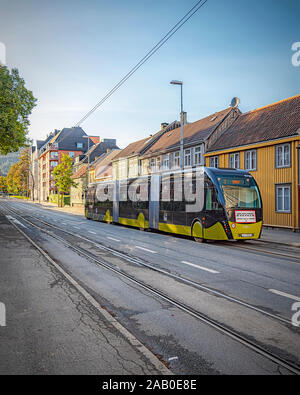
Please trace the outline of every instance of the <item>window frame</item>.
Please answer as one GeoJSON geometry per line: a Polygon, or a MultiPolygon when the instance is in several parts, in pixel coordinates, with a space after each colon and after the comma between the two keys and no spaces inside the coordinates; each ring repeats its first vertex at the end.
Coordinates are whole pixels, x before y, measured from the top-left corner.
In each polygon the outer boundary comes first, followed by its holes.
{"type": "Polygon", "coordinates": [[[216,156],[211,156],[209,159],[209,167],[219,168],[219,155],[214,155],[216,156]],[[213,166],[212,164],[213,161],[213,166]],[[217,167],[216,165],[217,163],[217,167]]]}
{"type": "Polygon", "coordinates": [[[280,184],[275,184],[275,212],[278,213],[292,213],[292,184],[290,183],[278,183],[280,184]],[[281,188],[283,189],[283,193],[282,197],[283,201],[283,210],[279,210],[278,207],[278,189],[281,188]],[[284,190],[286,187],[289,191],[289,209],[285,209],[284,204],[284,190]]]}
{"type": "Polygon", "coordinates": [[[191,148],[187,148],[185,149],[184,150],[184,167],[191,167],[192,165],[192,150],[191,148]],[[189,158],[189,164],[186,163],[186,158],[189,158]],[[187,151],[189,151],[189,154],[186,154],[187,151]]]}
{"type": "Polygon", "coordinates": [[[289,143],[285,143],[283,144],[279,144],[275,145],[275,168],[279,169],[282,168],[287,168],[291,167],[291,144],[289,143]],[[284,147],[287,146],[289,147],[289,152],[288,150],[289,156],[289,163],[284,165],[285,157],[284,147]],[[279,165],[278,160],[278,154],[279,148],[282,148],[283,161],[283,165],[279,165]]]}
{"type": "Polygon", "coordinates": [[[157,156],[156,159],[155,164],[156,168],[156,172],[159,172],[161,169],[162,163],[161,156],[157,156]]]}
{"type": "Polygon", "coordinates": [[[149,168],[151,172],[154,172],[155,171],[156,163],[156,158],[152,157],[149,159],[149,168]]]}
{"type": "Polygon", "coordinates": [[[51,160],[50,164],[50,168],[52,169],[56,167],[57,165],[58,167],[59,162],[58,164],[58,160],[51,160]]]}
{"type": "Polygon", "coordinates": [[[180,168],[180,151],[175,151],[173,155],[174,155],[173,157],[174,169],[176,169],[180,168]],[[178,162],[178,163],[175,162],[179,161],[178,162]]]}
{"type": "Polygon", "coordinates": [[[55,159],[58,158],[58,152],[56,151],[51,151],[50,157],[50,161],[51,159],[55,159]]]}
{"type": "Polygon", "coordinates": [[[240,169],[241,168],[240,165],[240,152],[233,152],[228,154],[229,162],[228,160],[229,168],[237,169],[240,169]],[[233,158],[234,166],[231,166],[231,156],[233,156],[233,158]],[[238,167],[236,167],[236,158],[238,158],[238,167]]]}
{"type": "Polygon", "coordinates": [[[244,169],[250,171],[257,171],[257,149],[252,149],[250,150],[246,150],[244,153],[244,169]],[[252,162],[253,158],[252,157],[253,153],[255,153],[255,167],[249,167],[248,169],[246,165],[247,161],[246,156],[248,152],[250,154],[250,158],[249,161],[251,165],[252,166],[252,162]]]}
{"type": "Polygon", "coordinates": [[[202,145],[198,145],[200,146],[195,146],[193,150],[193,162],[195,166],[201,166],[201,165],[203,162],[203,158],[202,145]],[[199,156],[200,160],[198,161],[196,161],[196,157],[199,156]],[[196,153],[196,149],[199,149],[198,153],[197,151],[196,153]]]}
{"type": "Polygon", "coordinates": [[[169,153],[162,155],[162,169],[165,170],[169,170],[170,168],[170,155],[169,153]]]}

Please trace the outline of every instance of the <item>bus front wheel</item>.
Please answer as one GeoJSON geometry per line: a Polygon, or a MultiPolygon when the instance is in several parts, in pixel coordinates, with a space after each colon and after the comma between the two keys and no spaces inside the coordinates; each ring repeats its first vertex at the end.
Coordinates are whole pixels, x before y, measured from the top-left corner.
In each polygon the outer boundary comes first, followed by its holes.
{"type": "Polygon", "coordinates": [[[194,223],[192,230],[192,235],[195,241],[199,243],[205,243],[206,241],[207,240],[200,236],[203,236],[203,229],[201,223],[198,221],[194,223]]]}

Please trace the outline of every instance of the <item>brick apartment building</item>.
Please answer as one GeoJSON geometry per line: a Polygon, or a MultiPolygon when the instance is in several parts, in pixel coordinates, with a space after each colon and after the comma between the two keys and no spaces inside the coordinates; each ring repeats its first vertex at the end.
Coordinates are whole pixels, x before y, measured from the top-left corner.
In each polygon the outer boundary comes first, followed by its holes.
{"type": "MultiPolygon", "coordinates": [[[[88,150],[88,139],[84,137],[88,135],[79,127],[74,127],[72,128],[65,128],[60,131],[56,130],[48,135],[45,141],[38,141],[35,146],[32,147],[32,167],[35,180],[35,199],[42,201],[48,201],[50,193],[57,193],[52,173],[53,169],[59,164],[64,154],[66,154],[73,158],[83,154],[88,150]]],[[[89,136],[89,146],[91,147],[99,142],[99,137],[89,136]]]]}

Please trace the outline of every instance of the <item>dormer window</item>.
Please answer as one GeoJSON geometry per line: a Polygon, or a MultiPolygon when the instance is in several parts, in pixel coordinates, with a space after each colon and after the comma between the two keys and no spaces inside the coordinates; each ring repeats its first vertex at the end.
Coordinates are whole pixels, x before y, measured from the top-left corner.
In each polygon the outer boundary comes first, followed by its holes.
{"type": "Polygon", "coordinates": [[[77,142],[76,144],[77,148],[81,148],[79,149],[83,148],[83,143],[77,142]]]}

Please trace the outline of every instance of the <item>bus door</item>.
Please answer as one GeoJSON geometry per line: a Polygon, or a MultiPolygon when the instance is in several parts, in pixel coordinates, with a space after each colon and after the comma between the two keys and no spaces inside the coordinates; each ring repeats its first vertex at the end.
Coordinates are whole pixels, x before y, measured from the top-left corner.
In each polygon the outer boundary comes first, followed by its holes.
{"type": "Polygon", "coordinates": [[[159,208],[160,182],[161,178],[160,175],[153,175],[151,176],[150,189],[149,211],[149,227],[153,229],[158,229],[159,227],[159,208]]]}
{"type": "MultiPolygon", "coordinates": [[[[174,182],[173,175],[168,174],[162,176],[161,180],[160,191],[159,214],[159,224],[173,224],[173,206],[174,186],[174,182]]],[[[166,230],[167,228],[163,229],[166,230]]]]}
{"type": "Polygon", "coordinates": [[[185,227],[187,225],[186,220],[187,220],[186,213],[186,204],[184,194],[184,186],[183,184],[184,178],[182,173],[175,173],[174,176],[174,190],[173,195],[174,193],[173,210],[173,224],[176,226],[181,226],[185,227]]]}
{"type": "Polygon", "coordinates": [[[118,223],[119,221],[119,182],[120,181],[116,180],[113,185],[114,190],[113,191],[113,222],[118,223]]]}

